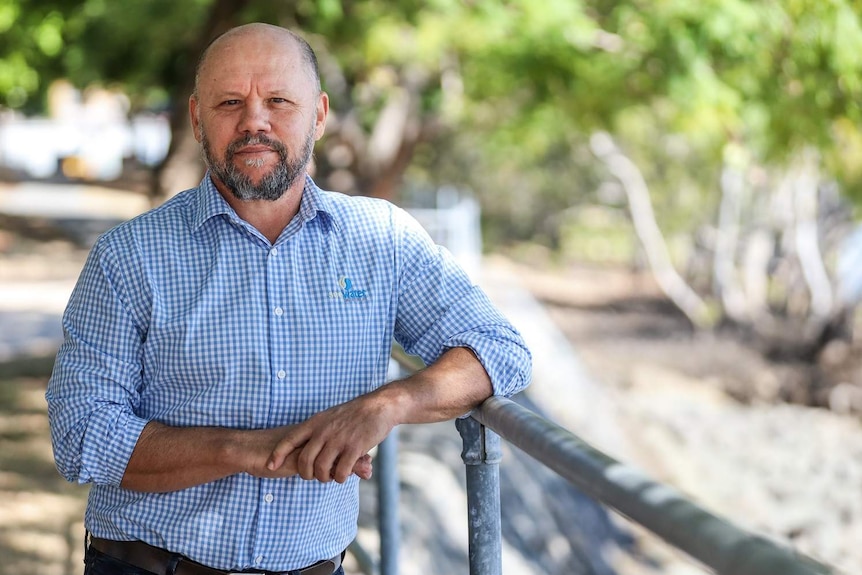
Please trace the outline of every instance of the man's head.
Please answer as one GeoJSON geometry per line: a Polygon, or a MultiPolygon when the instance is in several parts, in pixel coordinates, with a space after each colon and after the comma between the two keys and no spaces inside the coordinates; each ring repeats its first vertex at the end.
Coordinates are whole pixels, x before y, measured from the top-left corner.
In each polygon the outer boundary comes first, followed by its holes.
{"type": "Polygon", "coordinates": [[[300,187],[312,154],[314,142],[322,136],[328,111],[328,97],[321,91],[316,57],[307,42],[286,29],[264,24],[249,24],[231,30],[216,39],[204,52],[197,67],[194,92],[190,100],[190,115],[196,138],[201,142],[205,159],[217,186],[242,200],[276,200],[292,187],[300,187]]]}

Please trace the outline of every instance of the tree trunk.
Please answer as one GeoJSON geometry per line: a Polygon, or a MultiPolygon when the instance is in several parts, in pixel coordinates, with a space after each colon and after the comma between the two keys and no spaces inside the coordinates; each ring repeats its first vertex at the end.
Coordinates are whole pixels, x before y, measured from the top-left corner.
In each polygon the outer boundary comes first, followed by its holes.
{"type": "Polygon", "coordinates": [[[720,178],[721,198],[717,233],[713,263],[713,272],[716,291],[721,300],[724,315],[735,323],[746,323],[751,319],[747,303],[747,299],[741,288],[737,277],[736,258],[739,241],[739,223],[745,186],[742,161],[734,151],[732,143],[725,152],[725,161],[720,178]]]}
{"type": "Polygon", "coordinates": [[[743,275],[747,310],[752,321],[756,322],[768,312],[769,272],[769,263],[775,248],[774,236],[767,229],[759,229],[749,233],[744,250],[743,263],[743,275]]]}
{"type": "Polygon", "coordinates": [[[613,175],[619,179],[627,195],[631,215],[635,231],[645,252],[651,269],[661,289],[689,319],[697,327],[709,327],[710,321],[707,306],[675,270],[665,241],[655,218],[648,187],[639,169],[616,145],[611,136],[606,133],[596,133],[590,138],[591,148],[598,158],[603,161],[613,175]]]}
{"type": "Polygon", "coordinates": [[[811,319],[822,323],[833,313],[833,288],[824,264],[819,244],[817,212],[819,185],[815,156],[813,151],[807,151],[798,166],[798,170],[791,172],[794,204],[795,226],[795,245],[801,268],[809,290],[811,299],[810,310],[811,319]]]}

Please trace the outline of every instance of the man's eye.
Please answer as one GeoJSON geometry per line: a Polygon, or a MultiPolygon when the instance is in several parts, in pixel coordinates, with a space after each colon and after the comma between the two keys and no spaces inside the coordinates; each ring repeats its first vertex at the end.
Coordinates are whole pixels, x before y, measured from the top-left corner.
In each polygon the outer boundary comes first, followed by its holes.
{"type": "Polygon", "coordinates": [[[275,97],[270,99],[272,103],[280,104],[287,103],[287,99],[278,97],[275,97]]]}
{"type": "Polygon", "coordinates": [[[235,99],[231,100],[227,100],[222,102],[223,107],[224,106],[233,106],[238,105],[240,101],[235,99]]]}

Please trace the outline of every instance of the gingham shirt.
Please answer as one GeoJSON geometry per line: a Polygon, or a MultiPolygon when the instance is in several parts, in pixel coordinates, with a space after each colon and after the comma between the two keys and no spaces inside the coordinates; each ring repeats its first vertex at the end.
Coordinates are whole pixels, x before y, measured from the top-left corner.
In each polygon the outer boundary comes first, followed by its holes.
{"type": "Polygon", "coordinates": [[[392,338],[430,364],[447,348],[462,346],[473,349],[491,377],[495,394],[510,395],[529,383],[530,357],[520,337],[442,248],[437,247],[409,214],[387,202],[321,191],[308,177],[299,212],[273,244],[237,215],[206,177],[198,188],[181,193],[158,208],[110,230],[96,242],[63,316],[65,337],[46,393],[57,469],[70,481],[92,483],[85,524],[96,537],[118,540],[141,540],[219,569],[294,570],[339,553],[355,538],[358,510],[358,479],[354,476],[343,485],[291,478],[268,480],[241,474],[173,493],[145,494],[118,487],[142,428],[152,419],[172,426],[218,426],[251,429],[301,422],[315,413],[373,390],[385,382],[392,338]]]}

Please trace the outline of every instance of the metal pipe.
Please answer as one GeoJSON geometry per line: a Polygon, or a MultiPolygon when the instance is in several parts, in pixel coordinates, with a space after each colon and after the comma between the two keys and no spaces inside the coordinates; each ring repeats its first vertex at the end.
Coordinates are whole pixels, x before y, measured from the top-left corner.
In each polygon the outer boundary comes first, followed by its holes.
{"type": "Polygon", "coordinates": [[[606,504],[653,532],[721,575],[821,575],[833,573],[830,568],[785,546],[761,536],[747,532],[697,506],[669,487],[658,483],[634,468],[621,463],[594,448],[570,432],[508,399],[493,396],[474,411],[472,417],[553,470],[599,502],[606,504]]]}
{"type": "Polygon", "coordinates": [[[499,436],[473,418],[456,419],[456,426],[463,440],[462,458],[466,467],[466,483],[468,506],[469,568],[470,575],[502,575],[501,549],[502,540],[500,504],[499,464],[502,455],[499,436]]]}
{"type": "Polygon", "coordinates": [[[399,503],[400,483],[397,465],[398,453],[398,430],[396,426],[378,447],[375,466],[378,486],[378,522],[380,538],[380,575],[398,575],[399,566],[398,562],[400,550],[400,532],[399,503]]]}
{"type": "Polygon", "coordinates": [[[354,539],[348,547],[348,551],[354,558],[361,573],[365,575],[379,575],[379,569],[377,564],[371,555],[361,544],[357,539],[354,539]]]}

